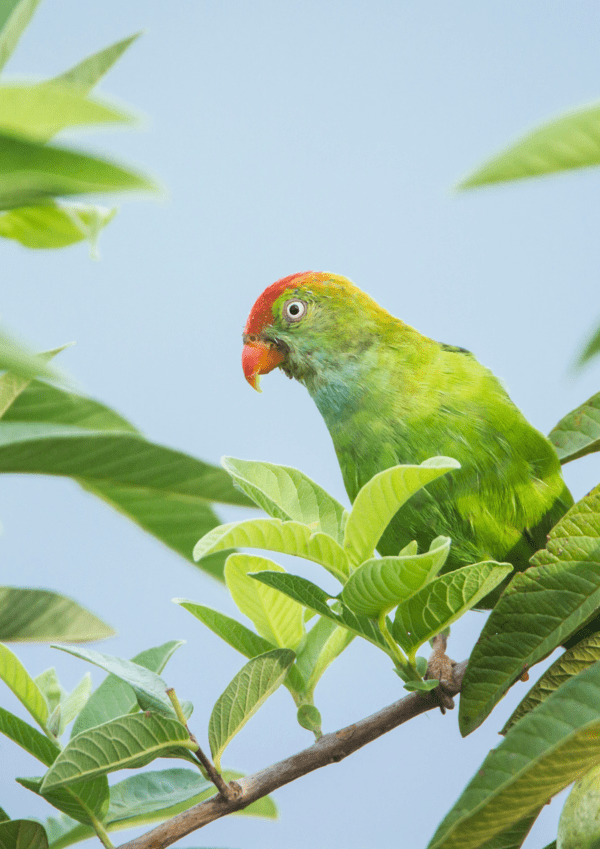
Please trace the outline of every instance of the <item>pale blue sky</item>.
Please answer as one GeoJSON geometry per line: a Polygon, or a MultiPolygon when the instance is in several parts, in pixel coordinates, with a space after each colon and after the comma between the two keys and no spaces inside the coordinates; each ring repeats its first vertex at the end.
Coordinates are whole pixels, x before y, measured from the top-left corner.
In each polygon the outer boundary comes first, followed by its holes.
{"type": "MultiPolygon", "coordinates": [[[[6,73],[52,76],[88,54],[140,29],[147,31],[103,82],[100,91],[146,116],[141,130],[79,134],[73,143],[145,168],[166,187],[163,201],[123,201],[120,213],[101,238],[101,262],[91,262],[83,245],[56,252],[31,252],[3,241],[1,319],[41,349],[77,341],[60,359],[84,391],[113,406],[156,440],[216,463],[223,454],[295,465],[347,502],[328,432],[304,389],[278,373],[264,378],[260,397],[245,384],[240,366],[241,330],[255,297],[276,278],[308,268],[345,274],[394,314],[436,339],[469,348],[502,379],[529,419],[543,431],[600,387],[598,365],[574,379],[568,371],[582,338],[600,315],[597,232],[600,172],[593,170],[462,195],[451,189],[468,171],[532,125],[600,97],[598,3],[432,2],[191,2],[43,0],[6,73]]],[[[171,638],[188,640],[167,669],[167,680],[196,705],[191,727],[202,740],[213,703],[241,664],[240,657],[169,600],[184,596],[235,614],[224,590],[70,482],[53,479],[1,477],[2,551],[6,581],[67,591],[111,622],[121,634],[99,650],[127,656],[171,638]]],[[[268,849],[355,849],[392,845],[420,849],[481,761],[525,687],[519,684],[480,730],[462,742],[454,714],[429,713],[335,766],[309,776],[275,794],[282,816],[276,823],[233,816],[177,844],[268,849]]],[[[318,686],[317,699],[328,732],[369,714],[403,694],[384,654],[356,641],[318,686]]],[[[251,773],[309,744],[311,736],[296,726],[292,702],[283,690],[270,701],[232,744],[224,763],[251,773]]],[[[69,686],[85,671],[85,664],[42,647],[22,647],[18,652],[35,673],[54,663],[69,686]]],[[[0,775],[0,802],[12,816],[47,815],[51,809],[17,786],[4,769],[0,775]]],[[[458,661],[467,656],[484,619],[472,612],[454,628],[449,651],[458,661]]],[[[599,457],[577,461],[565,474],[578,498],[600,479],[599,457]]],[[[535,849],[553,840],[560,806],[555,802],[543,812],[525,847],[535,849]]],[[[0,760],[27,776],[38,766],[0,738],[0,760]]],[[[318,581],[317,566],[302,573],[318,581]]]]}

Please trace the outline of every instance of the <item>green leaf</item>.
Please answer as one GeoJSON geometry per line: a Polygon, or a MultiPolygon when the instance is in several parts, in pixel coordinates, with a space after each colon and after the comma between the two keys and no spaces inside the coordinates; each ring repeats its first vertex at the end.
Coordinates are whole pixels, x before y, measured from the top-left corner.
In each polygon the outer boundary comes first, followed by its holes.
{"type": "Polygon", "coordinates": [[[108,809],[109,803],[109,788],[106,776],[100,776],[88,781],[76,782],[66,787],[61,787],[41,794],[40,790],[42,783],[42,778],[17,778],[16,781],[24,787],[40,796],[59,810],[78,822],[83,824],[92,825],[99,820],[102,821],[108,809]]]}
{"type": "Polygon", "coordinates": [[[31,820],[21,819],[0,823],[0,849],[48,849],[48,842],[46,833],[42,825],[31,820]]]}
{"type": "Polygon", "coordinates": [[[51,198],[91,193],[135,190],[156,191],[156,185],[145,176],[117,165],[112,162],[73,151],[1,133],[0,138],[0,211],[22,206],[37,206],[51,198]]]}
{"type": "Polygon", "coordinates": [[[117,657],[103,654],[92,650],[78,649],[57,645],[53,647],[100,667],[130,685],[135,692],[139,706],[143,710],[156,712],[168,717],[177,716],[167,694],[168,684],[156,673],[139,664],[117,657]]]}
{"type": "Polygon", "coordinates": [[[398,606],[395,617],[392,634],[394,638],[409,655],[413,655],[420,646],[448,627],[503,581],[513,569],[511,564],[487,561],[458,569],[440,576],[398,606]]]}
{"type": "Polygon", "coordinates": [[[69,723],[77,717],[86,704],[90,697],[92,686],[92,681],[90,673],[86,673],[75,688],[61,700],[61,721],[58,736],[61,736],[69,723]]]}
{"type": "Polygon", "coordinates": [[[60,703],[66,694],[59,681],[55,668],[49,668],[35,677],[35,682],[44,696],[50,712],[52,712],[60,703]]]}
{"type": "Polygon", "coordinates": [[[64,641],[83,642],[105,639],[115,634],[114,630],[99,618],[70,598],[48,590],[8,587],[0,587],[0,639],[7,641],[27,641],[46,642],[59,639],[64,641]]]}
{"type": "Polygon", "coordinates": [[[389,648],[375,622],[370,618],[355,614],[339,601],[310,581],[299,576],[276,572],[259,572],[252,577],[278,590],[308,608],[339,625],[368,640],[378,647],[389,653],[389,648]],[[334,608],[328,606],[333,600],[334,608]]]}
{"type": "Polygon", "coordinates": [[[133,117],[114,107],[88,97],[84,94],[63,84],[47,83],[29,85],[0,85],[0,132],[10,135],[23,136],[35,141],[46,141],[61,130],[67,127],[131,121],[133,117]]]}
{"type": "Polygon", "coordinates": [[[38,686],[16,656],[5,646],[0,643],[0,677],[12,691],[40,726],[44,729],[49,713],[47,704],[38,686]]]}
{"type": "Polygon", "coordinates": [[[600,634],[596,633],[582,640],[572,648],[565,652],[550,666],[520,703],[507,721],[500,733],[505,734],[522,717],[543,701],[553,692],[572,677],[578,674],[595,662],[600,660],[600,634]]]}
{"type": "Polygon", "coordinates": [[[388,612],[401,602],[407,600],[432,579],[439,572],[447,558],[450,548],[451,541],[449,537],[437,537],[431,544],[429,551],[419,555],[415,553],[396,557],[389,556],[365,561],[352,573],[342,592],[342,598],[345,604],[356,613],[376,617],[384,610],[388,612]]]}
{"type": "Polygon", "coordinates": [[[345,528],[344,549],[349,559],[356,567],[372,556],[382,534],[389,523],[400,507],[415,493],[424,486],[449,471],[460,468],[458,461],[447,457],[433,457],[418,465],[400,465],[385,470],[374,476],[357,494],[345,528]]]}
{"type": "MultiPolygon", "coordinates": [[[[76,736],[89,728],[102,724],[138,709],[137,700],[133,688],[121,679],[110,674],[91,695],[85,706],[76,719],[72,729],[71,738],[76,736]]],[[[183,643],[183,641],[170,641],[162,645],[145,650],[132,658],[132,662],[156,673],[160,673],[174,653],[183,643]]]]}
{"type": "Polygon", "coordinates": [[[549,438],[555,447],[562,464],[569,462],[594,452],[600,451],[600,393],[597,393],[562,419],[552,430],[549,434],[549,438]]]}
{"type": "Polygon", "coordinates": [[[59,374],[47,364],[45,356],[35,354],[5,332],[0,329],[0,370],[5,370],[13,373],[13,377],[29,380],[39,375],[54,379],[58,378],[59,374]]]}
{"type": "Polygon", "coordinates": [[[265,549],[302,557],[318,563],[343,582],[348,574],[348,565],[346,556],[340,545],[329,535],[319,532],[312,533],[307,526],[295,521],[287,521],[283,522],[279,519],[253,519],[221,525],[210,532],[197,542],[193,554],[196,561],[214,552],[233,548],[238,546],[265,549]]]}
{"type": "Polygon", "coordinates": [[[595,664],[567,682],[512,728],[499,746],[490,752],[459,799],[437,830],[427,849],[473,849],[537,810],[578,776],[600,761],[600,663],[595,664]]]}
{"type": "Polygon", "coordinates": [[[572,507],[550,533],[547,548],[536,553],[531,561],[533,566],[514,577],[489,617],[473,650],[463,681],[459,710],[459,723],[462,735],[466,735],[479,726],[508,689],[530,667],[547,656],[590,618],[600,605],[600,486],[572,507]]]}
{"type": "MultiPolygon", "coordinates": [[[[23,377],[10,372],[6,372],[0,376],[0,418],[2,418],[19,397],[32,383],[32,378],[23,377]]],[[[48,361],[70,345],[65,345],[58,348],[43,353],[35,356],[40,360],[48,361]]]]}
{"type": "Polygon", "coordinates": [[[287,649],[277,649],[251,659],[236,675],[216,702],[209,721],[209,742],[215,765],[219,769],[222,754],[231,740],[242,728],[283,681],[295,657],[294,652],[287,649]]]}
{"type": "Polygon", "coordinates": [[[561,849],[597,849],[600,843],[599,811],[600,805],[600,767],[596,766],[576,781],[566,801],[561,814],[558,826],[557,840],[560,844],[561,849]]]}
{"type": "MultiPolygon", "coordinates": [[[[481,845],[480,849],[520,849],[544,806],[542,808],[527,816],[504,831],[497,834],[488,841],[481,845]]],[[[551,849],[551,847],[546,847],[546,849],[551,849]]]]}
{"type": "Polygon", "coordinates": [[[323,489],[297,469],[264,462],[247,461],[225,456],[221,462],[227,472],[231,475],[236,485],[270,516],[284,521],[293,520],[309,526],[311,530],[328,534],[341,544],[343,540],[343,533],[348,514],[344,508],[323,489]]]}
{"type": "Polygon", "coordinates": [[[95,252],[98,234],[113,218],[117,211],[116,207],[110,208],[79,204],[55,204],[49,203],[44,205],[17,208],[0,215],[0,236],[14,240],[31,249],[44,249],[61,248],[85,240],[89,241],[95,252]]]}
{"type": "Polygon", "coordinates": [[[60,748],[49,740],[46,736],[15,715],[0,707],[0,732],[47,766],[51,765],[60,752],[60,748]]]}
{"type": "Polygon", "coordinates": [[[73,67],[49,81],[54,84],[61,84],[76,87],[82,94],[87,94],[129,47],[142,33],[138,32],[103,49],[88,57],[73,67]]]}
{"type": "Polygon", "coordinates": [[[52,789],[80,781],[86,781],[119,769],[143,767],[158,757],[188,757],[193,760],[190,750],[192,746],[187,730],[179,721],[157,714],[146,712],[126,715],[99,726],[90,729],[72,738],[46,774],[41,789],[44,794],[52,789]]]}
{"type": "Polygon", "coordinates": [[[0,807],[0,822],[5,822],[10,820],[10,818],[6,812],[5,810],[0,807]]]}
{"type": "Polygon", "coordinates": [[[355,636],[353,632],[342,626],[337,625],[332,621],[320,616],[309,632],[296,660],[296,667],[306,681],[306,695],[311,696],[320,678],[331,664],[347,647],[355,636]]]}
{"type": "Polygon", "coordinates": [[[575,365],[580,367],[592,360],[600,353],[600,326],[598,326],[592,333],[589,339],[585,345],[575,365]]]}
{"type": "Polygon", "coordinates": [[[238,607],[253,623],[260,635],[276,646],[295,650],[304,636],[303,609],[301,605],[278,592],[248,577],[247,573],[265,570],[285,572],[283,568],[271,560],[251,555],[233,554],[227,560],[224,573],[227,586],[234,601],[238,607]]]}
{"type": "Polygon", "coordinates": [[[322,735],[321,729],[322,719],[319,711],[313,704],[302,704],[297,712],[297,720],[301,727],[313,732],[319,737],[322,735]]]}
{"type": "Polygon", "coordinates": [[[461,189],[535,176],[600,164],[600,106],[578,110],[562,116],[532,131],[499,154],[486,162],[458,185],[461,189]]]}
{"type": "Polygon", "coordinates": [[[40,0],[5,0],[0,9],[0,70],[3,68],[12,54],[21,35],[28,24],[40,0]]]}

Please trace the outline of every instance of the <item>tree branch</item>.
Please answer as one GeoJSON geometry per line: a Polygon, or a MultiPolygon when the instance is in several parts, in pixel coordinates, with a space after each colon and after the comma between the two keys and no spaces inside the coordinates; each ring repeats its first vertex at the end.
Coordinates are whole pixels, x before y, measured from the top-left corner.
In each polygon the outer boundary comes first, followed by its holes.
{"type": "MultiPolygon", "coordinates": [[[[233,782],[229,786],[236,792],[227,800],[220,793],[176,816],[141,837],[122,845],[117,849],[165,849],[184,836],[224,816],[244,808],[282,786],[317,769],[342,760],[360,748],[407,721],[425,712],[440,706],[440,698],[436,690],[428,693],[414,692],[369,717],[336,732],[324,735],[312,746],[261,771],[233,782]]],[[[463,661],[454,667],[452,685],[444,688],[446,693],[452,697],[460,692],[467,661],[463,661]]]]}

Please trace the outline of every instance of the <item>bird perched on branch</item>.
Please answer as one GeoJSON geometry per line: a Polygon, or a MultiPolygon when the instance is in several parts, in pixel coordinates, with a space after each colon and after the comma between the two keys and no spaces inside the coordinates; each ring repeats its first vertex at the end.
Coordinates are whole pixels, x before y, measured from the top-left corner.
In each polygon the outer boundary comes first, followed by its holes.
{"type": "Polygon", "coordinates": [[[464,348],[438,343],[394,317],[344,277],[328,273],[306,272],[280,279],[264,291],[253,306],[244,331],[243,368],[246,379],[257,390],[259,376],[278,367],[305,386],[318,407],[332,437],[348,495],[353,501],[361,487],[377,473],[396,464],[418,464],[435,454],[457,458],[462,468],[444,475],[413,496],[396,514],[378,545],[381,554],[395,555],[414,538],[424,551],[438,534],[452,537],[452,549],[444,571],[487,559],[510,562],[519,570],[525,569],[532,554],[546,543],[546,534],[574,502],[562,478],[558,457],[550,441],[527,422],[495,376],[464,348]]]}

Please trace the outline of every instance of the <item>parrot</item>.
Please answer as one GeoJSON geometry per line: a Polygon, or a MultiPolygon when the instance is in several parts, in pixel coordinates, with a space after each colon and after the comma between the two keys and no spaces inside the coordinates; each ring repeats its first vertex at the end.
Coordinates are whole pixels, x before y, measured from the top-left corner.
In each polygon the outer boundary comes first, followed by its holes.
{"type": "Polygon", "coordinates": [[[519,572],[527,567],[530,556],[546,544],[548,532],[574,502],[563,479],[559,459],[551,442],[524,418],[497,377],[464,348],[437,342],[387,312],[347,278],[331,273],[310,271],[286,276],[266,288],[253,305],[243,332],[242,366],[246,380],[259,391],[259,377],[277,368],[306,387],[324,420],[332,440],[350,502],[375,474],[399,464],[418,464],[435,455],[455,458],[462,465],[419,490],[399,509],[378,543],[379,554],[395,556],[414,539],[424,551],[438,535],[448,536],[453,540],[444,572],[486,560],[511,563],[519,572]]]}

